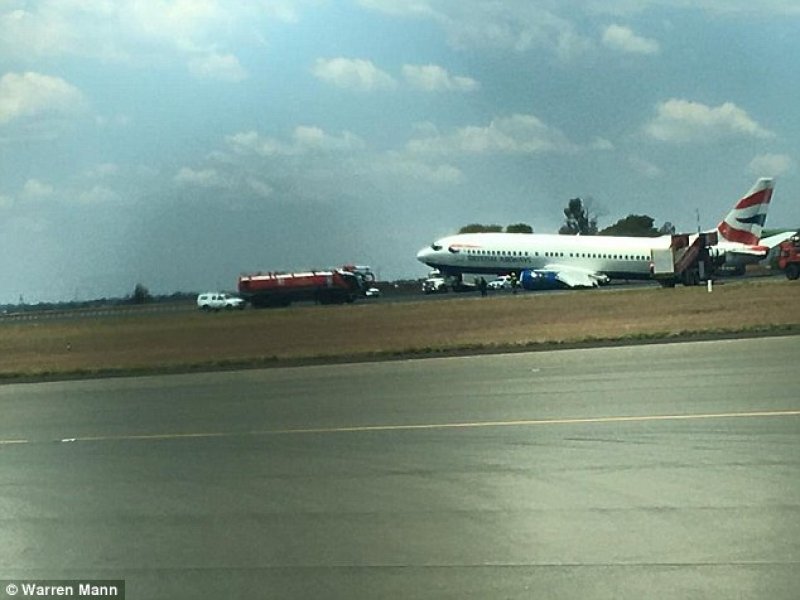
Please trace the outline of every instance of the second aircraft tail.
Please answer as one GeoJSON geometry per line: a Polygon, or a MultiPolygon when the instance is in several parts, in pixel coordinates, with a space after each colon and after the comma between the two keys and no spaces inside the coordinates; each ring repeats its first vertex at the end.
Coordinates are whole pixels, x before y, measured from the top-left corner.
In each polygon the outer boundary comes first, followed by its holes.
{"type": "Polygon", "coordinates": [[[746,195],[738,201],[734,207],[717,227],[717,231],[722,239],[733,242],[749,245],[757,245],[760,240],[774,186],[774,180],[770,178],[760,178],[746,195]]]}

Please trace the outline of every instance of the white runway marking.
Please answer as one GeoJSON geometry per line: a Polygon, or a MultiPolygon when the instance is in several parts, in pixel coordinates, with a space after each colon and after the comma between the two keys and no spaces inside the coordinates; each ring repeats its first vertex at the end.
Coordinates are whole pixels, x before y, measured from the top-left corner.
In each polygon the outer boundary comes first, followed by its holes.
{"type": "MultiPolygon", "coordinates": [[[[593,424],[728,419],[791,417],[800,416],[800,410],[775,410],[765,411],[671,415],[618,416],[600,417],[466,422],[418,424],[398,424],[328,427],[290,428],[285,429],[221,432],[199,432],[81,436],[62,438],[56,441],[63,442],[155,441],[205,438],[246,437],[277,435],[321,434],[367,432],[463,429],[502,427],[530,427],[535,426],[593,424]]],[[[0,440],[0,445],[25,444],[32,440],[0,440]]]]}

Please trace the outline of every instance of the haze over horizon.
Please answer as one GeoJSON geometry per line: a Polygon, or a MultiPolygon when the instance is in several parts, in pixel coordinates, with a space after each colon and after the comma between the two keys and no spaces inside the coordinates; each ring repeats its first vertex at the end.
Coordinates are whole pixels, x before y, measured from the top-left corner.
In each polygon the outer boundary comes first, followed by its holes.
{"type": "Polygon", "coordinates": [[[426,272],[415,256],[420,247],[469,223],[529,223],[537,233],[557,233],[569,198],[588,199],[603,228],[630,214],[645,214],[686,231],[714,227],[760,175],[777,178],[767,229],[800,226],[800,139],[799,6],[795,1],[685,0],[511,0],[499,3],[486,0],[287,0],[236,2],[216,0],[4,0],[0,8],[0,304],[125,296],[140,282],[156,294],[234,288],[238,274],[249,271],[294,270],[354,263],[371,265],[383,279],[414,278],[426,272]]]}

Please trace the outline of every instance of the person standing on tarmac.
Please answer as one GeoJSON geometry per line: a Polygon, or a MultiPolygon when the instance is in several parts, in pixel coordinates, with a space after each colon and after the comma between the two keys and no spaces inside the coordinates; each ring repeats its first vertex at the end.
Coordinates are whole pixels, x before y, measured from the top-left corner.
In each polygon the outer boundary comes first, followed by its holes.
{"type": "Polygon", "coordinates": [[[481,277],[479,283],[479,287],[481,294],[482,298],[487,296],[487,283],[484,277],[481,277]]]}
{"type": "Polygon", "coordinates": [[[510,273],[510,283],[512,291],[513,294],[517,294],[518,288],[518,280],[515,272],[510,273]]]}

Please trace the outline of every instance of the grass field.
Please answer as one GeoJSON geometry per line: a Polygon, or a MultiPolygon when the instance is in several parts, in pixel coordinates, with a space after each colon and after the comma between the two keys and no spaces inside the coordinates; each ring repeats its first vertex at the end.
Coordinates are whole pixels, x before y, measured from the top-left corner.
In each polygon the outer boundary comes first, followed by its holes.
{"type": "Polygon", "coordinates": [[[699,333],[726,334],[800,331],[800,284],[772,278],[768,280],[737,281],[715,286],[712,294],[705,287],[665,289],[653,288],[555,293],[524,293],[483,298],[458,296],[434,302],[359,303],[342,306],[299,305],[281,309],[212,314],[169,312],[135,317],[115,316],[52,321],[45,320],[0,324],[0,379],[11,381],[20,378],[171,371],[292,364],[303,360],[363,359],[434,355],[447,352],[547,347],[593,341],[666,339],[699,333]]]}

